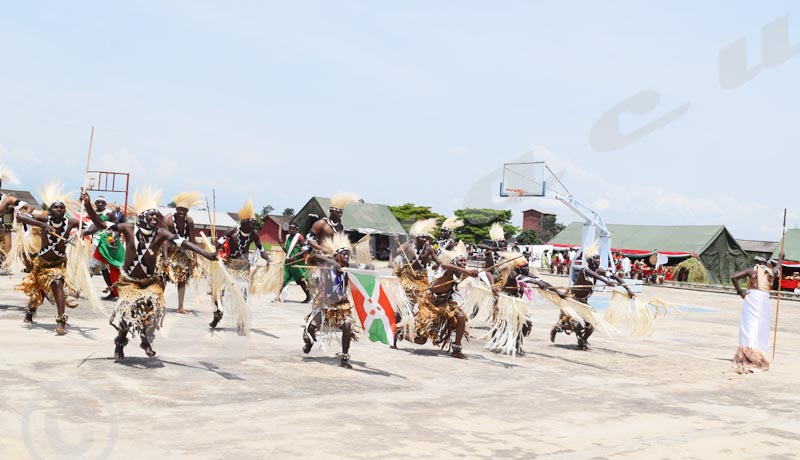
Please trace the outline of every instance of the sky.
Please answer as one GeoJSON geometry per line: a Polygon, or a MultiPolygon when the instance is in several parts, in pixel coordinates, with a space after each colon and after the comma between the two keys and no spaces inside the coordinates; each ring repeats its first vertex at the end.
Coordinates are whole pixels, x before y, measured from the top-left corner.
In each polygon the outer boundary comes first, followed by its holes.
{"type": "Polygon", "coordinates": [[[309,198],[350,190],[370,202],[394,205],[411,202],[447,215],[465,206],[512,209],[519,226],[523,209],[534,208],[557,213],[562,223],[580,220],[549,193],[545,198],[499,198],[504,163],[543,160],[567,189],[561,188],[549,173],[544,177],[549,189],[569,194],[612,224],[726,225],[736,238],[779,241],[784,207],[789,229],[800,225],[799,181],[800,109],[800,6],[791,2],[693,1],[648,2],[426,1],[386,2],[358,1],[178,1],[4,2],[0,19],[0,163],[22,179],[17,188],[35,190],[53,179],[76,191],[82,184],[91,126],[95,127],[90,169],[130,172],[132,189],[151,184],[163,189],[165,203],[182,190],[215,191],[218,209],[234,211],[250,196],[257,206],[300,209],[309,198]]]}

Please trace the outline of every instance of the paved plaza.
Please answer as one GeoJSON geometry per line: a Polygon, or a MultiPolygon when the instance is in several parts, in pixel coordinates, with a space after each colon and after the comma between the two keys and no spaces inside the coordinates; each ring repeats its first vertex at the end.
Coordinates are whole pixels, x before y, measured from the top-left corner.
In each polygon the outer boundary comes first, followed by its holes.
{"type": "MultiPolygon", "coordinates": [[[[746,375],[734,373],[730,361],[736,349],[741,298],[729,294],[646,287],[641,296],[661,298],[681,306],[684,312],[659,319],[655,333],[646,339],[591,337],[592,351],[577,351],[574,337],[561,334],[552,345],[547,334],[558,313],[555,308],[536,307],[534,332],[526,341],[527,356],[514,358],[483,351],[483,342],[474,337],[464,346],[469,361],[456,360],[431,345],[417,346],[402,341],[398,351],[381,344],[358,342],[351,348],[353,371],[338,367],[337,341],[302,354],[302,324],[309,307],[297,302],[303,294],[294,286],[287,304],[254,299],[251,334],[240,338],[226,321],[223,331],[209,331],[212,308],[203,290],[188,289],[186,316],[175,313],[177,294],[173,285],[167,290],[168,314],[155,342],[156,358],[147,358],[132,339],[122,364],[112,360],[114,331],[105,316],[82,305],[71,312],[68,335],[54,336],[55,307],[45,303],[33,325],[22,324],[26,298],[12,289],[20,276],[0,277],[0,450],[2,459],[189,458],[211,459],[338,458],[635,459],[792,459],[800,452],[799,334],[800,302],[782,301],[777,355],[769,372],[746,375]]],[[[564,278],[551,278],[554,284],[564,284],[564,278]]],[[[99,292],[103,280],[94,278],[99,292]]]]}

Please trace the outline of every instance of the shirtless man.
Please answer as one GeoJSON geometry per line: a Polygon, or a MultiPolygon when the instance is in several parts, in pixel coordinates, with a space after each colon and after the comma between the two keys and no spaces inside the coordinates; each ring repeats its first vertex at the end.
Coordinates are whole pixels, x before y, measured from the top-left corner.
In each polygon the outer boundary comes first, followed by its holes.
{"type": "MultiPolygon", "coordinates": [[[[599,281],[609,286],[622,286],[627,292],[630,298],[635,298],[634,294],[621,278],[610,272],[599,268],[600,262],[599,254],[587,257],[587,267],[575,266],[576,279],[566,295],[577,301],[586,304],[593,293],[593,286],[599,281]]],[[[558,332],[568,333],[575,332],[579,350],[589,350],[588,339],[594,331],[594,326],[588,322],[584,325],[561,310],[559,321],[552,327],[550,336],[553,343],[558,332]]],[[[578,259],[574,263],[579,264],[578,259]]]]}
{"type": "MultiPolygon", "coordinates": [[[[755,370],[769,370],[769,362],[766,355],[769,348],[769,340],[771,309],[769,293],[775,279],[778,275],[778,269],[769,265],[763,257],[756,257],[754,267],[740,271],[731,276],[731,280],[739,296],[744,300],[742,310],[739,332],[739,344],[733,360],[734,365],[740,373],[751,373],[755,370]],[[743,291],[739,282],[747,278],[748,289],[743,291]]],[[[784,254],[780,254],[781,262],[784,254]]]]}
{"type": "Polygon", "coordinates": [[[450,356],[461,359],[467,359],[462,350],[462,340],[465,334],[467,316],[453,298],[459,280],[467,276],[475,277],[479,274],[476,269],[467,269],[467,256],[465,251],[444,251],[441,258],[448,263],[441,263],[439,268],[430,288],[420,293],[418,301],[419,310],[415,316],[415,344],[424,344],[430,338],[434,345],[443,348],[449,345],[452,351],[450,356]],[[456,339],[451,343],[453,331],[456,339]]]}
{"type": "Polygon", "coordinates": [[[109,322],[118,332],[115,342],[114,358],[118,361],[124,359],[124,347],[128,344],[127,334],[139,335],[141,339],[140,346],[149,358],[157,354],[152,348],[156,330],[160,328],[165,315],[164,286],[163,278],[157,267],[157,258],[162,245],[168,242],[197,253],[209,260],[217,260],[217,254],[204,250],[187,240],[158,225],[162,215],[157,211],[161,192],[151,189],[143,189],[135,194],[134,207],[141,211],[135,224],[104,222],[91,207],[87,207],[88,214],[95,226],[106,227],[121,233],[127,242],[124,262],[120,279],[117,283],[119,299],[109,322]],[[118,325],[113,322],[119,316],[118,325]]]}
{"type": "MultiPolygon", "coordinates": [[[[184,302],[187,282],[191,279],[196,262],[192,253],[174,245],[169,245],[164,248],[166,253],[167,274],[170,281],[177,284],[178,296],[178,304],[177,313],[186,314],[187,312],[184,308],[184,302]]],[[[173,199],[176,205],[175,212],[167,216],[164,223],[165,227],[172,233],[196,245],[194,221],[188,214],[191,207],[203,204],[201,192],[186,192],[178,195],[173,199]]]]}
{"type": "MultiPolygon", "coordinates": [[[[60,185],[50,184],[40,194],[48,210],[48,215],[35,218],[28,214],[18,213],[17,219],[24,224],[41,229],[41,249],[34,260],[32,270],[15,289],[23,291],[29,298],[28,306],[24,320],[25,323],[32,323],[37,310],[45,298],[56,305],[57,311],[55,332],[59,335],[65,335],[68,317],[65,312],[65,307],[75,308],[78,304],[76,300],[79,294],[67,274],[67,243],[71,231],[80,227],[78,219],[66,217],[66,197],[60,185]],[[73,299],[68,302],[67,297],[73,299]]],[[[91,203],[84,200],[87,207],[91,209],[91,203]]]]}
{"type": "MultiPolygon", "coordinates": [[[[250,245],[254,245],[256,249],[256,254],[267,262],[267,270],[269,270],[271,259],[268,253],[264,250],[258,234],[255,227],[256,223],[256,217],[253,207],[252,200],[248,199],[238,213],[240,221],[239,227],[228,230],[217,242],[217,249],[222,252],[225,266],[241,292],[246,302],[249,302],[249,289],[251,277],[250,245]]],[[[220,303],[215,298],[215,308],[212,321],[209,325],[212,329],[216,328],[224,313],[220,308],[220,303]]],[[[243,335],[245,331],[245,318],[239,317],[235,319],[239,335],[243,335]]],[[[231,299],[232,293],[223,290],[221,302],[225,304],[226,298],[231,299]]]]}

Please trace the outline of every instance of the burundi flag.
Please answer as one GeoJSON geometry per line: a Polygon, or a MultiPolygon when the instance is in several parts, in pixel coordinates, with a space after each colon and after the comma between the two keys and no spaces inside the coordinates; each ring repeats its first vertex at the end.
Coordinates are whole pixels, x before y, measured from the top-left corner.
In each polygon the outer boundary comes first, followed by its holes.
{"type": "Polygon", "coordinates": [[[372,342],[380,341],[386,344],[392,344],[396,328],[396,323],[394,310],[381,284],[376,272],[363,270],[348,270],[350,289],[356,310],[364,331],[372,342]]]}

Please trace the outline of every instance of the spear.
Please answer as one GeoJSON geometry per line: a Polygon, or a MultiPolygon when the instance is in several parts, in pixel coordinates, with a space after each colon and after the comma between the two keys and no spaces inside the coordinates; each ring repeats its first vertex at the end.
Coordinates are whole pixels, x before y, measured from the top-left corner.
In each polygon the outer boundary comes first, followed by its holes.
{"type": "MultiPolygon", "coordinates": [[[[94,128],[92,125],[90,133],[90,139],[87,156],[85,169],[84,180],[83,184],[82,191],[85,192],[87,186],[88,180],[88,174],[90,163],[92,147],[93,139],[93,134],[94,128]]],[[[79,216],[79,221],[78,242],[82,241],[83,225],[84,201],[85,200],[81,200],[81,204],[79,216]]]]}
{"type": "Polygon", "coordinates": [[[787,211],[785,207],[784,211],[781,244],[781,250],[779,256],[779,264],[778,262],[779,277],[776,310],[776,314],[774,331],[772,360],[774,361],[775,357],[778,323],[779,309],[781,297],[781,293],[782,275],[783,269],[782,269],[785,239],[786,217],[787,211]]]}

